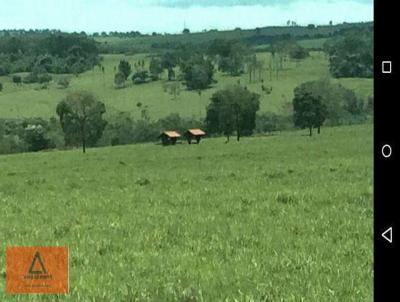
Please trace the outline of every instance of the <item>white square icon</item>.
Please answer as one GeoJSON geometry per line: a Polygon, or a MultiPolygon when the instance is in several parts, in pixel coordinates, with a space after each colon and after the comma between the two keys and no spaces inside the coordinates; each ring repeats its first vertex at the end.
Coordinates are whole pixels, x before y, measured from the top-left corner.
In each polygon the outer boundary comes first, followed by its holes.
{"type": "Polygon", "coordinates": [[[383,61],[382,64],[382,73],[387,74],[393,73],[392,72],[392,62],[390,61],[383,61]]]}

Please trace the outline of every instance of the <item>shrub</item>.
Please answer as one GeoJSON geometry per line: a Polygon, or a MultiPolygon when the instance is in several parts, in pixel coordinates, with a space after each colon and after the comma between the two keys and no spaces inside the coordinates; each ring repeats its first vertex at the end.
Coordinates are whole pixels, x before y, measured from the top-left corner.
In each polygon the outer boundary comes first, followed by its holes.
{"type": "Polygon", "coordinates": [[[83,72],[84,70],[85,72],[85,66],[79,62],[78,62],[74,64],[69,68],[69,72],[75,75],[76,76],[83,72]]]}
{"type": "Polygon", "coordinates": [[[295,44],[289,51],[289,55],[292,59],[296,59],[299,60],[307,58],[309,55],[309,54],[308,50],[298,44],[295,44]]]}
{"type": "Polygon", "coordinates": [[[69,65],[67,65],[66,60],[61,58],[54,58],[53,60],[53,64],[51,67],[51,72],[57,74],[69,73],[69,65]]]}
{"type": "Polygon", "coordinates": [[[28,145],[28,150],[31,151],[39,151],[45,149],[49,147],[50,140],[48,138],[46,134],[46,130],[42,125],[38,124],[39,125],[29,125],[25,128],[25,132],[24,139],[28,145]]]}
{"type": "Polygon", "coordinates": [[[140,71],[133,74],[132,79],[133,83],[136,84],[143,84],[147,82],[148,78],[148,72],[146,71],[140,71]]]}
{"type": "Polygon", "coordinates": [[[280,115],[279,115],[275,113],[267,112],[268,113],[257,114],[256,119],[256,132],[259,133],[270,133],[276,131],[281,131],[286,130],[291,128],[292,120],[290,116],[280,115]]]}
{"type": "Polygon", "coordinates": [[[57,83],[61,89],[62,88],[65,89],[69,87],[70,81],[67,77],[62,77],[64,78],[59,79],[57,83]]]}
{"type": "Polygon", "coordinates": [[[18,85],[21,84],[21,76],[17,75],[14,75],[12,78],[13,83],[18,84],[18,85]]]}
{"type": "Polygon", "coordinates": [[[52,79],[51,75],[50,75],[46,73],[42,73],[44,74],[39,74],[38,77],[38,82],[42,84],[45,83],[49,83],[52,79]]]}
{"type": "Polygon", "coordinates": [[[153,123],[147,120],[142,119],[135,122],[134,121],[133,128],[133,141],[134,143],[147,142],[155,141],[157,140],[160,133],[153,123]]]}
{"type": "Polygon", "coordinates": [[[173,113],[163,118],[158,120],[155,126],[155,127],[158,131],[174,129],[182,133],[191,128],[204,128],[204,122],[193,118],[182,118],[179,114],[175,113],[173,113]]]}
{"type": "Polygon", "coordinates": [[[0,76],[4,76],[8,74],[8,72],[4,66],[0,65],[0,76]]]}
{"type": "Polygon", "coordinates": [[[34,83],[38,82],[38,77],[36,73],[31,72],[31,73],[24,77],[23,79],[23,83],[27,84],[34,83]]]}
{"type": "Polygon", "coordinates": [[[152,59],[150,62],[149,69],[151,76],[152,81],[155,81],[159,79],[159,77],[163,70],[162,62],[160,58],[152,58],[152,59]]]}
{"type": "Polygon", "coordinates": [[[131,73],[132,68],[131,67],[130,63],[124,60],[121,60],[119,64],[118,69],[119,73],[123,75],[124,76],[124,80],[128,79],[128,78],[131,73]]]}
{"type": "Polygon", "coordinates": [[[32,62],[26,57],[22,57],[24,58],[18,59],[10,64],[10,68],[12,73],[16,73],[30,71],[31,66],[32,62]]]}
{"type": "Polygon", "coordinates": [[[134,123],[131,117],[130,113],[125,112],[121,112],[115,115],[110,115],[108,119],[108,123],[104,131],[103,136],[97,145],[105,146],[111,144],[112,146],[117,145],[121,145],[133,143],[134,133],[134,123]]]}
{"type": "Polygon", "coordinates": [[[125,79],[126,79],[124,74],[121,72],[117,72],[119,73],[115,74],[114,81],[114,85],[115,83],[116,88],[121,88],[125,86],[125,79]]]}
{"type": "Polygon", "coordinates": [[[7,136],[0,137],[0,154],[8,154],[24,152],[27,150],[26,142],[17,135],[5,135],[7,136]]]}
{"type": "Polygon", "coordinates": [[[24,119],[0,120],[0,154],[15,153],[30,151],[38,151],[40,150],[64,146],[63,142],[64,138],[60,124],[57,119],[52,118],[48,121],[38,118],[30,118],[24,119]]]}

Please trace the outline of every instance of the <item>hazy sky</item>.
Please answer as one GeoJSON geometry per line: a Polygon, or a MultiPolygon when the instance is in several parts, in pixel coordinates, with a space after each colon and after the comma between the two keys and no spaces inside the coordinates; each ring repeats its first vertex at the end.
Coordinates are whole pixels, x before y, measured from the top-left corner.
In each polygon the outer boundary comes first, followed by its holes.
{"type": "Polygon", "coordinates": [[[373,21],[373,0],[205,0],[201,1],[179,0],[9,0],[1,2],[0,11],[0,29],[42,29],[47,28],[68,31],[85,31],[90,32],[113,31],[126,31],[137,30],[143,33],[150,33],[154,31],[162,33],[167,32],[172,33],[181,32],[185,24],[192,31],[200,31],[206,29],[216,29],[251,28],[274,25],[285,25],[287,20],[292,20],[301,25],[313,24],[326,24],[331,20],[335,23],[365,21],[373,21]]]}

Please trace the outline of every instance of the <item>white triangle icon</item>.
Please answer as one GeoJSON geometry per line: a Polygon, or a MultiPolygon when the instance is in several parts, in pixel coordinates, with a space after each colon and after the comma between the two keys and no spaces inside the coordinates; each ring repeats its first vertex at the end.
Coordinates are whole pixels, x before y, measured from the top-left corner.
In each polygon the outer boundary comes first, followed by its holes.
{"type": "Polygon", "coordinates": [[[392,243],[392,227],[389,228],[382,233],[382,237],[388,241],[388,242],[392,243]]]}

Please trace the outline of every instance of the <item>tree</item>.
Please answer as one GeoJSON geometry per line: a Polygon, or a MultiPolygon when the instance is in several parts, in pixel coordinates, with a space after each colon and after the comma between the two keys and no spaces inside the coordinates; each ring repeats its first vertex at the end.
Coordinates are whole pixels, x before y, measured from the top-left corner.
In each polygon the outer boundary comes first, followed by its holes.
{"type": "Polygon", "coordinates": [[[358,98],[354,92],[354,91],[344,88],[343,94],[344,108],[347,112],[354,116],[358,116],[363,114],[364,108],[364,102],[362,99],[358,98]]]}
{"type": "Polygon", "coordinates": [[[211,61],[207,59],[200,55],[193,57],[186,62],[183,63],[181,67],[186,85],[189,90],[200,90],[208,88],[213,81],[214,67],[211,61]]]}
{"type": "Polygon", "coordinates": [[[103,114],[106,112],[104,104],[96,99],[93,94],[84,91],[69,93],[66,98],[57,105],[56,112],[60,119],[60,121],[65,137],[65,141],[66,145],[76,146],[81,144],[84,154],[86,151],[86,146],[94,146],[96,142],[100,139],[107,123],[103,118],[103,114]]]}
{"type": "Polygon", "coordinates": [[[124,87],[125,83],[125,75],[121,72],[119,72],[115,74],[114,80],[114,84],[115,84],[117,88],[121,88],[124,87]]]}
{"type": "Polygon", "coordinates": [[[184,34],[189,34],[190,32],[191,31],[187,28],[186,28],[181,32],[184,34]]]}
{"type": "Polygon", "coordinates": [[[3,89],[3,85],[0,81],[0,93],[3,89]]]}
{"type": "Polygon", "coordinates": [[[168,92],[169,94],[173,96],[173,100],[176,100],[177,98],[180,94],[181,90],[181,86],[180,82],[174,82],[170,83],[165,83],[164,88],[164,92],[168,92]]]}
{"type": "Polygon", "coordinates": [[[326,119],[325,123],[334,126],[349,122],[363,118],[365,111],[364,101],[356,96],[355,92],[343,86],[343,85],[332,82],[329,78],[306,82],[301,85],[303,90],[306,90],[315,96],[320,97],[322,102],[326,109],[326,119]]]}
{"type": "Polygon", "coordinates": [[[241,43],[234,41],[227,40],[221,39],[216,39],[211,42],[208,48],[208,54],[214,56],[216,61],[218,65],[218,69],[223,72],[228,73],[233,76],[237,76],[244,72],[244,68],[245,56],[249,53],[249,49],[241,43]]]}
{"type": "Polygon", "coordinates": [[[211,96],[211,102],[207,108],[207,114],[206,118],[207,128],[210,133],[223,133],[229,142],[229,138],[233,131],[236,131],[237,141],[240,140],[241,135],[250,135],[253,131],[255,129],[256,113],[259,109],[260,102],[259,101],[260,95],[252,92],[238,85],[218,91],[211,96]]]}
{"type": "Polygon", "coordinates": [[[299,87],[295,88],[294,93],[293,106],[294,116],[293,114],[294,122],[295,126],[302,129],[309,128],[309,135],[312,136],[312,128],[318,128],[318,133],[320,133],[320,128],[323,124],[326,118],[327,111],[325,104],[323,104],[321,96],[313,94],[306,86],[300,85],[299,87]]]}
{"type": "Polygon", "coordinates": [[[118,67],[119,72],[123,74],[125,80],[128,79],[128,78],[131,73],[132,69],[130,63],[124,60],[121,60],[118,67]]]}
{"type": "Polygon", "coordinates": [[[20,85],[22,81],[21,76],[15,75],[14,75],[12,79],[14,84],[20,85]]]}
{"type": "Polygon", "coordinates": [[[133,74],[132,78],[133,84],[143,84],[147,82],[148,77],[148,73],[145,69],[144,71],[139,71],[134,74],[133,74]]]}
{"type": "Polygon", "coordinates": [[[168,81],[170,81],[174,78],[175,74],[173,68],[177,66],[178,62],[179,59],[178,59],[177,55],[170,52],[165,52],[167,53],[164,53],[161,59],[161,63],[162,67],[168,71],[168,81]]]}
{"type": "Polygon", "coordinates": [[[42,150],[49,148],[50,140],[47,136],[46,129],[40,124],[36,124],[38,125],[29,125],[25,128],[24,139],[28,145],[28,147],[29,151],[33,151],[34,152],[42,150]]]}
{"type": "Polygon", "coordinates": [[[49,83],[52,79],[51,75],[50,75],[47,73],[43,73],[38,75],[38,82],[42,84],[45,83],[49,83]]]}
{"type": "Polygon", "coordinates": [[[293,59],[299,59],[297,60],[303,59],[309,56],[309,51],[300,45],[299,45],[297,41],[289,37],[289,38],[284,39],[273,44],[271,47],[275,53],[279,53],[282,59],[288,56],[293,59]]]}
{"type": "Polygon", "coordinates": [[[58,84],[61,88],[65,89],[69,87],[70,81],[67,77],[62,77],[64,78],[59,79],[58,84]]]}
{"type": "Polygon", "coordinates": [[[238,76],[243,73],[244,65],[244,59],[243,55],[238,52],[236,52],[227,57],[222,57],[220,58],[218,68],[222,71],[228,73],[232,76],[238,76]]]}
{"type": "Polygon", "coordinates": [[[168,81],[170,81],[175,78],[175,72],[173,68],[168,68],[167,73],[168,73],[167,78],[168,76],[168,81]]]}
{"type": "Polygon", "coordinates": [[[149,69],[151,76],[152,79],[154,80],[158,80],[161,73],[162,73],[163,69],[161,59],[157,58],[152,58],[150,62],[149,69]]]}
{"type": "Polygon", "coordinates": [[[308,50],[301,46],[297,43],[292,43],[294,44],[291,44],[288,52],[291,59],[299,60],[307,58],[309,55],[309,54],[308,50]]]}
{"type": "Polygon", "coordinates": [[[325,52],[329,55],[330,69],[331,74],[335,77],[360,77],[373,78],[373,34],[372,30],[353,30],[327,41],[324,46],[325,52]]]}
{"type": "Polygon", "coordinates": [[[8,74],[8,72],[6,68],[4,66],[0,65],[0,76],[3,76],[8,74]]]}
{"type": "Polygon", "coordinates": [[[249,75],[249,83],[252,83],[252,80],[256,78],[256,75],[258,75],[258,80],[261,81],[262,81],[262,76],[264,68],[264,61],[262,60],[258,60],[256,54],[253,55],[248,57],[247,60],[247,71],[249,75]]]}

